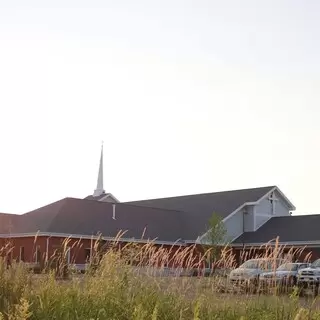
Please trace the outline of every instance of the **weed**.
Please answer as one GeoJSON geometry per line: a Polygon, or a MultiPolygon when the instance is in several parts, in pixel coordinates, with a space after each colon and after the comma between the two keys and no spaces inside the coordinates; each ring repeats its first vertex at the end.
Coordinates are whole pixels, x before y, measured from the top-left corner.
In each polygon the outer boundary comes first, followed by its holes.
{"type": "MultiPolygon", "coordinates": [[[[71,272],[67,260],[67,251],[70,246],[68,240],[56,251],[56,257],[45,257],[43,274],[31,274],[24,264],[13,262],[8,267],[5,257],[0,259],[0,320],[71,319],[82,320],[93,319],[142,320],[147,319],[158,320],[211,320],[215,319],[236,320],[289,320],[320,319],[317,300],[310,303],[301,300],[296,289],[289,295],[279,295],[275,293],[268,295],[253,295],[251,291],[244,294],[230,294],[227,289],[226,271],[234,266],[232,251],[228,248],[222,251],[220,264],[221,274],[218,269],[212,277],[203,277],[199,271],[197,277],[189,277],[193,269],[201,270],[201,261],[195,259],[194,247],[180,248],[174,252],[173,248],[158,248],[151,243],[143,245],[129,244],[120,247],[116,242],[109,244],[106,251],[100,238],[93,246],[94,250],[90,258],[88,272],[82,275],[71,272]],[[166,266],[175,265],[174,273],[169,274],[166,266]]],[[[277,245],[276,252],[266,250],[271,257],[278,256],[282,249],[277,245]]],[[[9,253],[11,249],[5,248],[2,252],[9,253]]]]}

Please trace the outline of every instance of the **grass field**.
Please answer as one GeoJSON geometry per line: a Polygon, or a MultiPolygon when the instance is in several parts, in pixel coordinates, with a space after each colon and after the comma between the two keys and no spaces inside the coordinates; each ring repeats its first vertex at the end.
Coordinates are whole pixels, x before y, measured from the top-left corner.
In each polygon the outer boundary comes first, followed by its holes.
{"type": "Polygon", "coordinates": [[[117,251],[110,251],[105,254],[98,268],[94,271],[81,276],[72,276],[67,280],[58,279],[54,273],[35,275],[28,272],[22,264],[13,264],[10,268],[6,267],[4,260],[0,260],[0,319],[20,320],[27,319],[66,319],[89,320],[93,319],[144,320],[150,319],[154,320],[199,319],[254,320],[293,319],[297,320],[320,319],[320,312],[318,300],[309,300],[301,299],[294,293],[279,296],[275,292],[268,295],[236,294],[225,293],[221,289],[226,278],[220,277],[154,277],[147,274],[138,274],[135,269],[131,267],[126,256],[117,251]]]}

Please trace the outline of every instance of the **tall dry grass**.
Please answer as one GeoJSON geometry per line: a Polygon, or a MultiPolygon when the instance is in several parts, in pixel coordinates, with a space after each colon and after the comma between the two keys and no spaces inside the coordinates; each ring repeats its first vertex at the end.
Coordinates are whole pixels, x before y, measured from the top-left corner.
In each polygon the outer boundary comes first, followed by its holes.
{"type": "MultiPolygon", "coordinates": [[[[175,252],[173,248],[158,248],[151,243],[140,246],[133,244],[119,246],[121,238],[106,246],[100,238],[93,245],[94,250],[90,258],[88,272],[82,276],[70,269],[66,262],[67,252],[70,243],[68,238],[52,257],[45,257],[42,274],[36,275],[29,271],[23,263],[14,262],[8,267],[6,257],[0,258],[0,319],[75,319],[79,320],[104,319],[139,320],[150,319],[154,320],[199,319],[243,319],[261,320],[282,319],[320,319],[317,301],[308,302],[300,300],[296,293],[280,296],[276,293],[271,295],[235,294],[227,292],[228,282],[225,272],[235,267],[235,258],[230,248],[223,248],[219,261],[215,261],[215,273],[210,277],[202,277],[200,271],[197,278],[188,276],[195,270],[201,270],[206,257],[204,252],[200,261],[195,259],[194,247],[181,248],[175,252]],[[168,266],[174,266],[171,270],[168,266]]],[[[270,244],[265,248],[263,258],[274,259],[281,256],[288,248],[270,244]]],[[[10,254],[12,247],[1,248],[3,253],[10,254]]],[[[260,251],[252,252],[250,258],[262,255],[260,251]]],[[[299,251],[292,249],[292,253],[299,255],[299,251]]]]}

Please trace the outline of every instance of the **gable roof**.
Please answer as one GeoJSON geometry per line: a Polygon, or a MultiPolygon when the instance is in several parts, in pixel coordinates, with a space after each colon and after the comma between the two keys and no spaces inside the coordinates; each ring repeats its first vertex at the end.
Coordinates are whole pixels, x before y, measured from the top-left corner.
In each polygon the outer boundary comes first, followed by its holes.
{"type": "Polygon", "coordinates": [[[66,198],[25,214],[20,217],[20,222],[13,230],[14,233],[35,233],[40,232],[51,233],[55,233],[92,236],[100,233],[104,236],[109,237],[115,237],[119,231],[127,231],[123,238],[130,238],[141,239],[143,234],[145,239],[156,239],[162,241],[169,241],[173,242],[183,237],[183,233],[185,229],[182,217],[180,212],[170,210],[154,209],[123,204],[114,204],[106,202],[102,202],[71,198],[66,198]],[[113,219],[113,207],[115,205],[116,220],[113,219]]]}
{"type": "Polygon", "coordinates": [[[247,202],[255,202],[264,196],[269,192],[275,188],[275,186],[268,186],[270,187],[265,187],[227,191],[191,195],[154,199],[137,201],[125,202],[127,203],[142,206],[175,210],[196,214],[199,218],[204,215],[208,222],[208,220],[214,212],[224,218],[225,218],[230,214],[247,202]]]}
{"type": "Polygon", "coordinates": [[[320,242],[320,235],[319,231],[320,221],[320,215],[299,215],[295,216],[273,217],[257,230],[254,232],[246,232],[235,240],[232,244],[264,244],[279,237],[279,242],[284,243],[292,242],[293,243],[304,242],[302,243],[311,242],[320,242]]]}
{"type": "MultiPolygon", "coordinates": [[[[92,236],[101,233],[107,237],[115,237],[120,230],[127,232],[125,237],[140,239],[144,232],[145,238],[174,242],[180,239],[192,242],[207,231],[209,220],[213,213],[219,214],[224,219],[247,204],[254,204],[278,187],[266,187],[209,193],[130,202],[113,204],[109,202],[97,201],[97,197],[84,199],[66,198],[19,216],[11,233],[32,233],[41,232],[92,236]],[[114,205],[116,209],[116,220],[112,219],[114,205]]],[[[0,234],[7,233],[0,230],[0,234]]]]}

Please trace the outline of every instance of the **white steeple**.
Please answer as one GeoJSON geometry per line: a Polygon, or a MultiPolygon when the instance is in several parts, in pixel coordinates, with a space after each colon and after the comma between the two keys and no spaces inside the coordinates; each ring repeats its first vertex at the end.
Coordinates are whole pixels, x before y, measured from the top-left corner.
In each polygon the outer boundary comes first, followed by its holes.
{"type": "Polygon", "coordinates": [[[94,197],[97,197],[105,193],[105,191],[103,188],[103,144],[102,142],[101,152],[99,168],[97,183],[97,186],[93,194],[94,197]]]}

